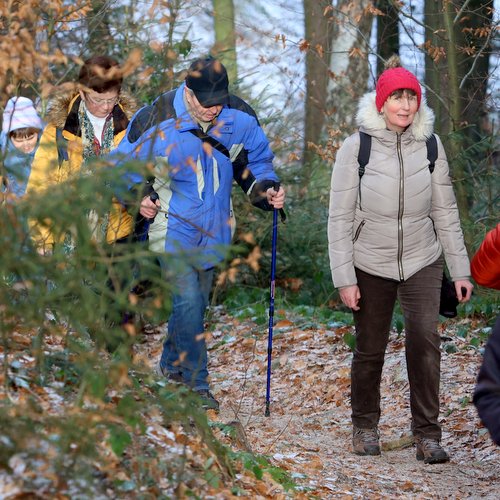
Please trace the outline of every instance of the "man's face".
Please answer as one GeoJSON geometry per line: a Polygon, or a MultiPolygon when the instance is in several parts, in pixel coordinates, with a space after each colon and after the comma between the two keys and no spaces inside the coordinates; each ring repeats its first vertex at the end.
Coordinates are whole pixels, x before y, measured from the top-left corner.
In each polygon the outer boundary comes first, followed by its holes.
{"type": "Polygon", "coordinates": [[[208,107],[202,106],[196,97],[193,91],[186,87],[185,88],[185,94],[189,109],[190,113],[195,120],[201,122],[210,122],[214,120],[220,113],[222,111],[223,105],[216,105],[208,107]]]}

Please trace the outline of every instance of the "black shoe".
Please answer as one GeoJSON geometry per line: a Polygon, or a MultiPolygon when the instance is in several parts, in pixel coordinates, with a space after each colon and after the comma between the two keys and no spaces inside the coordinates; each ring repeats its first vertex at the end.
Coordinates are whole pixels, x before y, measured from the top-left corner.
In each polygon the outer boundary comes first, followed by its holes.
{"type": "Polygon", "coordinates": [[[202,400],[202,407],[206,410],[214,409],[217,413],[219,410],[219,404],[211,392],[207,389],[201,389],[195,391],[202,400]]]}

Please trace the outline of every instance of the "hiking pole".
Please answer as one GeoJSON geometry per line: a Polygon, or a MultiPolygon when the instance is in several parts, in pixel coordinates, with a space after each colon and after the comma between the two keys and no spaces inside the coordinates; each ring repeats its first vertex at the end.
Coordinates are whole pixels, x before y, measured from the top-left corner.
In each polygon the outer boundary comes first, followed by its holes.
{"type": "Polygon", "coordinates": [[[274,310],[275,286],[276,258],[277,237],[278,215],[278,209],[274,209],[273,212],[272,248],[271,267],[270,297],[269,316],[269,329],[268,338],[267,361],[267,376],[266,399],[265,416],[270,416],[270,395],[271,373],[271,364],[272,348],[273,332],[274,310]]]}

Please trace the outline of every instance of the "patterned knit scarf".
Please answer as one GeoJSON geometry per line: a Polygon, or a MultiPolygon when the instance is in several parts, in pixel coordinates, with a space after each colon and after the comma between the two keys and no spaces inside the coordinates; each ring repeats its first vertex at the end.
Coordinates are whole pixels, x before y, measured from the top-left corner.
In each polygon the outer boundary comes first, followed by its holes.
{"type": "Polygon", "coordinates": [[[82,166],[87,166],[88,162],[93,159],[102,155],[105,155],[110,152],[113,146],[114,136],[114,128],[112,114],[108,115],[105,122],[101,141],[96,138],[93,126],[88,116],[84,100],[82,100],[79,107],[79,118],[82,134],[83,156],[83,161],[82,166]]]}
{"type": "MultiPolygon", "coordinates": [[[[110,152],[114,144],[114,126],[112,114],[108,115],[105,121],[101,141],[99,141],[95,135],[94,128],[89,118],[87,109],[83,100],[80,103],[78,114],[81,128],[83,150],[81,172],[82,175],[91,175],[93,170],[92,161],[100,156],[103,156],[110,152]]],[[[109,214],[102,218],[99,217],[96,211],[90,210],[88,214],[88,219],[93,239],[99,242],[105,241],[109,218],[109,214]]]]}

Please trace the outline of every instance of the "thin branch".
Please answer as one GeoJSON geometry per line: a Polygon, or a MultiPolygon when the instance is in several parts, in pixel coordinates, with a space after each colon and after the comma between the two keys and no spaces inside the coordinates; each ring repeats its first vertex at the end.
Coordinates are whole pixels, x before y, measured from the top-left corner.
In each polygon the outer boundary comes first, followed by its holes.
{"type": "Polygon", "coordinates": [[[462,5],[455,18],[453,21],[453,24],[456,24],[461,16],[465,10],[467,6],[470,2],[470,0],[466,0],[463,5],[462,5]]]}
{"type": "Polygon", "coordinates": [[[407,13],[402,9],[399,6],[397,0],[391,0],[391,2],[394,8],[404,17],[411,20],[411,21],[427,30],[432,30],[432,27],[417,19],[412,15],[407,13]]]}
{"type": "Polygon", "coordinates": [[[489,45],[489,43],[491,39],[491,34],[497,30],[491,29],[483,45],[477,54],[475,58],[474,56],[473,63],[468,72],[465,74],[460,83],[459,88],[462,89],[466,82],[469,76],[473,73],[479,59],[479,58],[489,45]]]}

